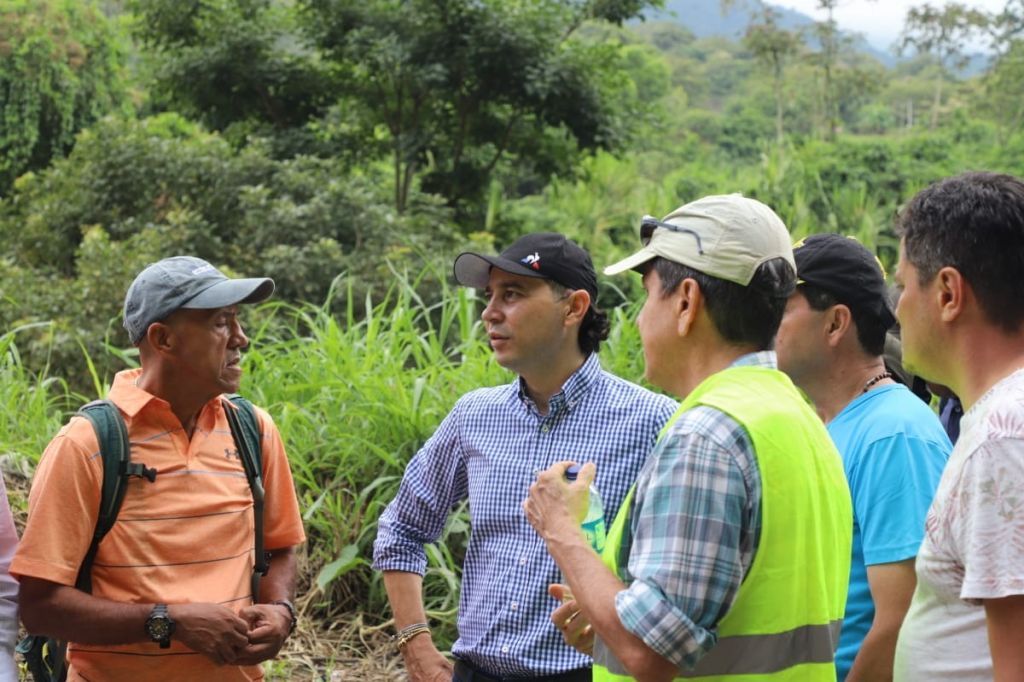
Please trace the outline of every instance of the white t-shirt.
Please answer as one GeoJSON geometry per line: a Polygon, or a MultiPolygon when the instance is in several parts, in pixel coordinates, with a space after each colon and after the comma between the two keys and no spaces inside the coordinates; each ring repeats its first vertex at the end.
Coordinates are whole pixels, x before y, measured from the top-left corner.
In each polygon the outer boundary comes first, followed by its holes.
{"type": "Polygon", "coordinates": [[[996,384],[962,417],[960,437],[944,471],[926,520],[925,537],[916,561],[917,589],[898,638],[894,679],[898,682],[991,682],[993,673],[982,600],[1024,594],[1024,370],[1019,370],[996,384]]]}

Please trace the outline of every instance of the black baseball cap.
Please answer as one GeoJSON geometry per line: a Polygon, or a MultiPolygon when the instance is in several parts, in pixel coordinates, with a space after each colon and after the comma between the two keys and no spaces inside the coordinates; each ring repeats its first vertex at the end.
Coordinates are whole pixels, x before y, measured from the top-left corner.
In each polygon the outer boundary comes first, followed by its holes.
{"type": "Polygon", "coordinates": [[[829,293],[838,301],[855,310],[872,314],[887,327],[891,327],[896,320],[890,305],[883,267],[875,255],[857,240],[851,237],[837,234],[819,234],[808,237],[793,246],[797,272],[797,285],[811,285],[829,293]]]}
{"type": "Polygon", "coordinates": [[[587,290],[593,303],[597,298],[597,285],[596,274],[591,258],[585,250],[561,234],[545,232],[528,234],[515,242],[497,256],[492,256],[469,252],[462,252],[454,261],[454,275],[457,282],[465,286],[482,289],[487,287],[491,268],[496,267],[501,270],[512,274],[551,280],[570,289],[587,290]]]}

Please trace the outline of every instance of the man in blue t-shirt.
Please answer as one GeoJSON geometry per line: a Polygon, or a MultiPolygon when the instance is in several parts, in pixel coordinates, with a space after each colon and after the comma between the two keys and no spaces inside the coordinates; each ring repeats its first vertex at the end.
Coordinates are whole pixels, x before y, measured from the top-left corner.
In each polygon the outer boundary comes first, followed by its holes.
{"type": "Polygon", "coordinates": [[[853,238],[832,234],[812,235],[794,248],[798,279],[796,291],[791,295],[776,340],[779,367],[810,397],[842,456],[853,502],[854,522],[850,586],[836,661],[838,681],[891,680],[897,636],[916,585],[914,561],[923,538],[925,517],[952,446],[935,413],[885,369],[883,354],[886,331],[896,322],[887,300],[884,272],[875,255],[853,238]]]}

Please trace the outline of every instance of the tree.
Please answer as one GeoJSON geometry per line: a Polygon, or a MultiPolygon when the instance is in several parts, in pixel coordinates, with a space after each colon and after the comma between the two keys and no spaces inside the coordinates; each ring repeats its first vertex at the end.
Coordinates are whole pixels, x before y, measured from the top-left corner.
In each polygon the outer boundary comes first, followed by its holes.
{"type": "Polygon", "coordinates": [[[323,63],[299,28],[292,4],[265,0],[132,0],[131,7],[137,19],[134,32],[147,49],[155,80],[151,88],[154,108],[176,111],[200,121],[209,129],[226,132],[228,138],[242,145],[250,132],[276,138],[283,154],[308,153],[313,145],[313,136],[303,129],[310,120],[325,115],[339,87],[337,66],[323,63]]]}
{"type": "Polygon", "coordinates": [[[819,45],[819,52],[814,56],[822,74],[822,106],[826,138],[832,142],[836,139],[839,122],[842,120],[840,108],[840,95],[837,89],[837,70],[841,67],[840,58],[852,45],[852,39],[840,32],[834,17],[835,11],[840,6],[840,0],[816,0],[816,9],[826,12],[826,19],[815,23],[811,29],[811,33],[816,39],[819,45]]]}
{"type": "Polygon", "coordinates": [[[778,12],[769,6],[764,6],[763,11],[758,15],[759,21],[751,24],[748,28],[743,40],[744,44],[758,60],[769,67],[772,73],[775,104],[775,117],[776,139],[781,143],[784,138],[783,118],[785,105],[784,84],[784,71],[787,61],[799,51],[802,41],[796,33],[780,28],[777,22],[778,12]]]}
{"type": "Polygon", "coordinates": [[[971,39],[981,34],[989,26],[990,18],[986,13],[957,2],[950,2],[940,9],[927,4],[912,8],[908,11],[901,39],[902,50],[912,48],[918,52],[931,55],[937,67],[930,127],[936,129],[941,105],[943,83],[952,76],[952,71],[963,68],[969,59],[964,51],[971,39]]]}
{"type": "Polygon", "coordinates": [[[97,8],[93,0],[0,0],[0,196],[6,194],[17,177],[27,171],[45,168],[53,158],[67,154],[73,145],[76,133],[111,111],[128,109],[123,74],[125,56],[121,40],[114,26],[97,8]]]}
{"type": "Polygon", "coordinates": [[[1007,0],[1002,11],[990,17],[990,22],[988,26],[988,35],[994,49],[999,56],[1008,52],[1024,33],[1024,0],[1007,0]]]}
{"type": "Polygon", "coordinates": [[[1007,135],[1019,131],[1024,119],[1024,98],[1020,95],[1024,87],[1024,41],[1018,40],[1012,43],[1004,53],[999,55],[991,70],[984,76],[985,96],[983,106],[997,122],[1002,132],[1004,140],[1007,135]]]}
{"type": "Polygon", "coordinates": [[[387,132],[394,178],[395,206],[403,212],[412,183],[419,177],[425,190],[442,194],[454,207],[479,198],[499,163],[506,159],[540,168],[542,176],[560,172],[569,165],[573,148],[608,148],[616,145],[629,118],[623,115],[629,99],[614,96],[621,91],[622,75],[615,72],[620,51],[613,45],[575,39],[576,30],[588,18],[620,22],[651,3],[644,1],[582,3],[570,0],[420,0],[394,1],[302,0],[308,25],[317,45],[330,61],[352,67],[346,88],[387,132]]]}
{"type": "Polygon", "coordinates": [[[1007,136],[1017,131],[1024,120],[1024,100],[1020,95],[1024,86],[1024,0],[1008,0],[1003,10],[991,17],[988,27],[989,38],[995,53],[995,57],[992,67],[984,77],[985,95],[983,106],[997,122],[1004,142],[1007,136]]]}
{"type": "Polygon", "coordinates": [[[851,63],[847,63],[834,72],[835,93],[835,105],[838,119],[844,126],[853,125],[858,121],[861,109],[875,101],[890,77],[884,66],[868,56],[851,63]]]}
{"type": "Polygon", "coordinates": [[[819,61],[822,71],[823,79],[823,105],[826,124],[826,138],[834,142],[837,132],[838,113],[837,111],[833,72],[836,66],[839,49],[839,37],[838,28],[834,18],[834,12],[840,0],[817,0],[817,9],[825,11],[827,17],[825,21],[815,23],[813,29],[814,34],[818,39],[820,44],[819,61]]]}
{"type": "Polygon", "coordinates": [[[579,39],[577,30],[588,20],[619,23],[659,0],[299,0],[134,0],[141,38],[158,52],[154,68],[165,105],[192,114],[240,145],[254,132],[275,139],[279,156],[300,153],[368,159],[386,153],[391,161],[394,206],[404,213],[415,185],[442,196],[459,210],[478,202],[501,167],[542,178],[568,170],[580,149],[609,148],[621,142],[638,104],[625,96],[629,80],[619,68],[619,45],[579,39]]]}
{"type": "MultiPolygon", "coordinates": [[[[826,12],[826,17],[824,21],[815,22],[809,31],[817,41],[820,49],[814,57],[822,72],[823,81],[822,94],[822,106],[827,139],[835,140],[839,116],[835,86],[835,71],[843,41],[834,18],[834,12],[839,4],[839,0],[816,0],[816,9],[826,12]]],[[[720,0],[721,6],[726,10],[737,4],[738,0],[720,0]]],[[[766,12],[771,10],[766,8],[766,12]]]]}

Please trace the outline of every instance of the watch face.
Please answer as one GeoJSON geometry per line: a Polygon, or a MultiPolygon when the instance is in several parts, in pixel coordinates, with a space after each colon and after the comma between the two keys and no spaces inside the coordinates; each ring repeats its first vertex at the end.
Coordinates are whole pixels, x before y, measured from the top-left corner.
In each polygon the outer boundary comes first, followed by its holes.
{"type": "Polygon", "coordinates": [[[170,622],[166,617],[155,617],[150,619],[147,625],[148,632],[152,639],[157,640],[167,639],[171,635],[170,622]]]}

